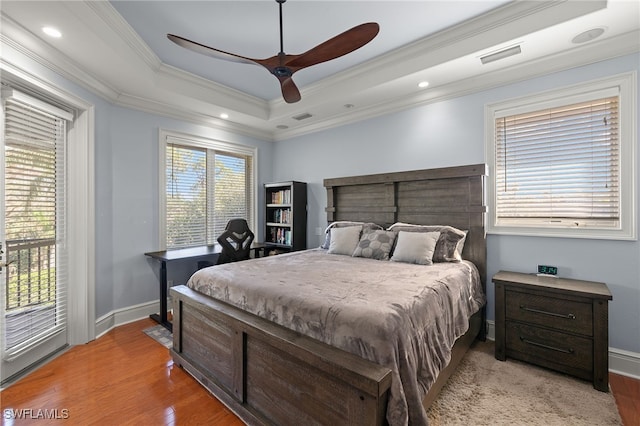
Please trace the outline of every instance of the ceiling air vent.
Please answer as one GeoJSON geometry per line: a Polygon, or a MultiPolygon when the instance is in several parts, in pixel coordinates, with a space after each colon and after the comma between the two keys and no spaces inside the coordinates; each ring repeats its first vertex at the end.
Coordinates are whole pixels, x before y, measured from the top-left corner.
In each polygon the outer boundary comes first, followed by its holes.
{"type": "Polygon", "coordinates": [[[521,53],[521,49],[520,45],[516,45],[491,54],[489,54],[480,58],[482,64],[485,64],[499,60],[515,55],[516,55],[521,53]]]}
{"type": "Polygon", "coordinates": [[[312,115],[308,113],[304,113],[291,117],[294,119],[299,121],[307,119],[311,117],[312,117],[312,115]]]}

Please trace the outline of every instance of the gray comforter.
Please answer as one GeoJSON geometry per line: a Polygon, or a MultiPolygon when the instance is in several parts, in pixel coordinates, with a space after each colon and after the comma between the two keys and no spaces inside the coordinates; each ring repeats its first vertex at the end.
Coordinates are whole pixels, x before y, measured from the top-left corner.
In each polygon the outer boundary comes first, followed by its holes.
{"type": "Polygon", "coordinates": [[[321,248],[201,269],[193,275],[187,285],[193,289],[289,328],[392,369],[392,386],[386,417],[391,425],[414,424],[427,424],[427,417],[421,402],[440,371],[450,360],[452,346],[457,338],[467,331],[469,317],[486,303],[477,269],[470,263],[437,263],[431,266],[417,265],[328,254],[321,248]]]}

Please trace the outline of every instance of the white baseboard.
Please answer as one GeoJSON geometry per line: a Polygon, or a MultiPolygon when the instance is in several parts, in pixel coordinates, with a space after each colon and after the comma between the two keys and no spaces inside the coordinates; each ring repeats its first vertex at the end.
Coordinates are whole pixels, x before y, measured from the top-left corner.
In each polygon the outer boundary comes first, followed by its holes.
{"type": "Polygon", "coordinates": [[[491,320],[486,320],[487,339],[494,341],[495,341],[495,322],[491,320]]]}
{"type": "MultiPolygon", "coordinates": [[[[636,379],[640,379],[640,353],[633,352],[609,347],[609,371],[618,374],[630,377],[636,379]]],[[[486,320],[487,332],[487,339],[495,341],[495,322],[491,320],[486,320]]]]}
{"type": "Polygon", "coordinates": [[[154,313],[159,312],[159,301],[152,301],[145,303],[136,305],[115,310],[107,314],[102,316],[96,320],[96,338],[100,337],[115,327],[145,318],[154,313]]]}
{"type": "Polygon", "coordinates": [[[634,378],[635,379],[640,379],[640,354],[634,352],[613,348],[609,348],[609,371],[618,374],[634,378]]]}

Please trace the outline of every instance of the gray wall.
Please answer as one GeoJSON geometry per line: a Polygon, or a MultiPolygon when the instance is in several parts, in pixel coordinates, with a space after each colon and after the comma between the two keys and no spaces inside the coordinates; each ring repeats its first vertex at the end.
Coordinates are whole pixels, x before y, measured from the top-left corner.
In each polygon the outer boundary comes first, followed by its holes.
{"type": "MultiPolygon", "coordinates": [[[[322,185],[323,178],[479,163],[484,163],[484,108],[485,104],[640,69],[640,55],[636,54],[466,96],[431,104],[341,127],[276,143],[274,153],[273,176],[275,180],[300,180],[308,183],[309,207],[308,239],[310,247],[320,245],[320,237],[316,235],[316,227],[326,227],[326,193],[322,185]]],[[[606,282],[614,296],[610,306],[610,347],[640,353],[640,243],[636,241],[610,241],[578,239],[525,237],[488,235],[488,273],[490,277],[500,269],[533,272],[539,263],[557,265],[562,276],[606,282]]],[[[488,318],[494,319],[494,284],[488,283],[488,318]]]]}
{"type": "MultiPolygon", "coordinates": [[[[262,201],[261,183],[293,179],[309,182],[309,247],[319,245],[320,237],[315,235],[315,228],[326,226],[323,178],[484,162],[484,104],[640,68],[640,55],[633,55],[418,108],[274,144],[115,106],[8,48],[2,54],[31,72],[95,105],[96,255],[96,316],[100,317],[115,310],[158,299],[157,278],[158,265],[141,254],[158,248],[157,168],[158,128],[163,128],[241,143],[258,147],[259,193],[262,201]]],[[[636,241],[630,242],[505,236],[489,235],[488,240],[488,271],[490,276],[501,269],[532,271],[537,263],[557,264],[564,276],[607,282],[614,296],[610,309],[610,345],[616,348],[640,353],[640,244],[636,241]]],[[[176,269],[169,278],[179,284],[194,267],[188,264],[176,269]]],[[[489,284],[489,317],[493,319],[493,286],[489,284]]]]}
{"type": "MultiPolygon", "coordinates": [[[[158,206],[158,133],[161,128],[252,146],[258,147],[258,180],[261,184],[271,180],[272,144],[254,139],[116,106],[92,94],[63,78],[34,63],[27,69],[69,92],[95,105],[95,166],[96,258],[95,301],[97,318],[116,310],[156,300],[159,294],[158,286],[159,264],[143,255],[144,252],[159,250],[158,234],[159,211],[158,206]]],[[[195,261],[171,265],[169,279],[182,284],[195,269],[195,261]]]]}
{"type": "MultiPolygon", "coordinates": [[[[144,256],[143,253],[158,250],[160,243],[158,239],[159,213],[158,207],[159,145],[158,133],[160,128],[246,145],[258,148],[258,180],[259,204],[262,200],[262,183],[271,180],[272,143],[184,122],[115,106],[110,106],[107,134],[102,138],[96,153],[96,194],[100,194],[97,204],[96,244],[99,250],[97,257],[96,312],[98,317],[114,310],[158,299],[158,285],[159,263],[144,256]]],[[[196,267],[196,261],[173,262],[168,269],[168,279],[183,285],[196,267]]]]}
{"type": "MultiPolygon", "coordinates": [[[[3,58],[43,80],[76,96],[95,106],[95,246],[96,258],[95,297],[96,319],[119,309],[158,300],[159,296],[158,282],[159,264],[144,256],[143,252],[154,251],[159,249],[158,232],[159,215],[158,202],[158,153],[160,128],[252,146],[258,148],[258,180],[259,206],[263,197],[261,187],[264,182],[271,181],[272,153],[273,143],[210,128],[116,106],[64,78],[6,45],[2,53],[3,58]]],[[[176,283],[183,283],[195,269],[196,261],[171,266],[168,278],[176,283]]],[[[262,211],[258,209],[260,224],[262,211]]]]}

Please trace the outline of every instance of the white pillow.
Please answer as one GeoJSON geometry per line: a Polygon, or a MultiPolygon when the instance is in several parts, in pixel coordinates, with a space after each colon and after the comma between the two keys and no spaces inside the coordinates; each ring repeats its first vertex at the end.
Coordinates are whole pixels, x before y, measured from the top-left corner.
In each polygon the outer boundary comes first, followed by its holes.
{"type": "Polygon", "coordinates": [[[426,265],[432,265],[433,254],[440,234],[439,232],[414,232],[400,231],[397,238],[391,261],[411,263],[426,265]]]}
{"type": "Polygon", "coordinates": [[[331,229],[331,238],[328,253],[333,254],[346,255],[351,256],[359,243],[362,226],[349,226],[347,227],[331,229]]]}

